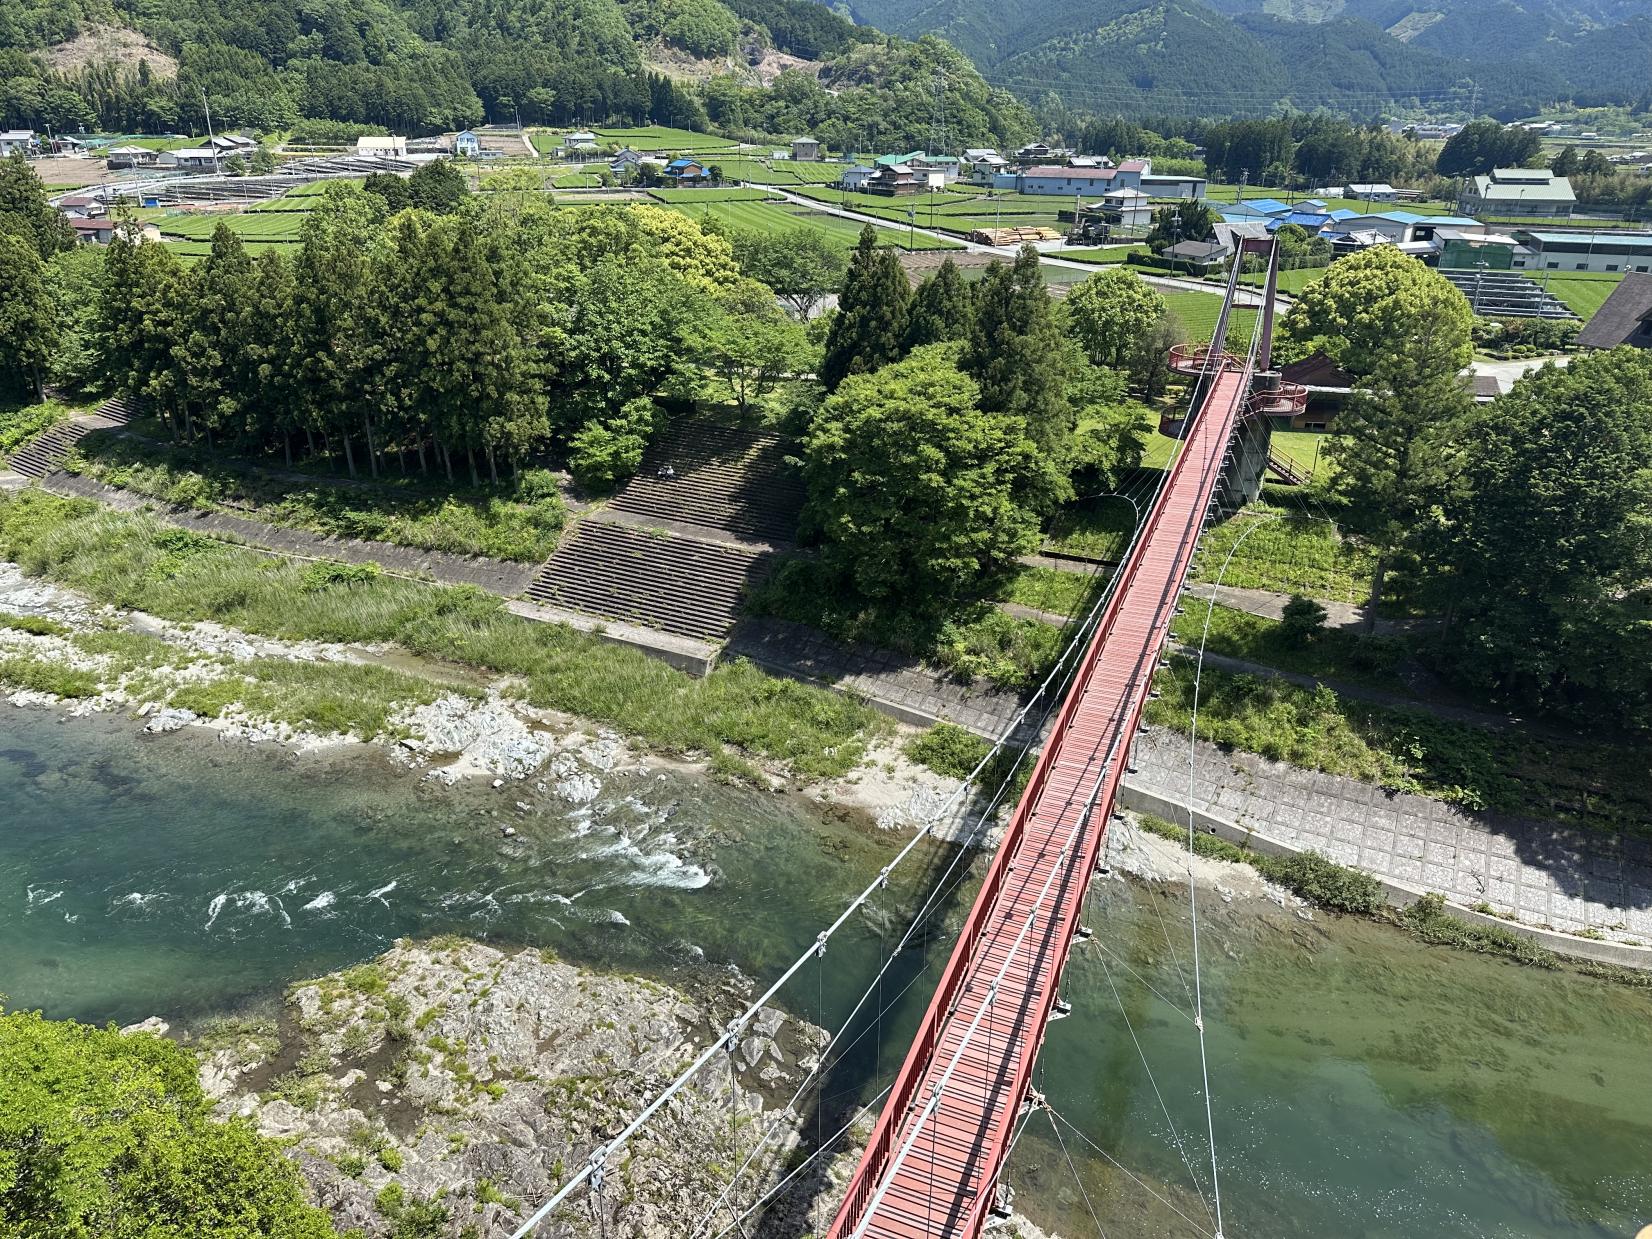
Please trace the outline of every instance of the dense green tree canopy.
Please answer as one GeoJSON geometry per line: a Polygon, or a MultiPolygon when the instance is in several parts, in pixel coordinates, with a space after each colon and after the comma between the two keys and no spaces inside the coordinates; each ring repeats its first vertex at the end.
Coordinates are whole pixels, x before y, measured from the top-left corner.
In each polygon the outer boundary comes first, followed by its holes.
{"type": "Polygon", "coordinates": [[[20,152],[0,161],[0,234],[14,234],[25,237],[43,260],[74,245],[74,236],[66,217],[49,204],[41,180],[20,152]]]}
{"type": "Polygon", "coordinates": [[[1157,360],[1147,354],[1157,346],[1153,328],[1168,309],[1162,295],[1125,267],[1104,268],[1074,288],[1063,303],[1069,333],[1076,340],[1092,364],[1126,371],[1139,382],[1144,382],[1157,360]]]}
{"type": "Polygon", "coordinates": [[[1280,323],[1281,353],[1285,358],[1320,351],[1355,376],[1372,375],[1384,357],[1403,349],[1419,323],[1440,334],[1434,345],[1457,371],[1466,366],[1472,354],[1470,335],[1473,314],[1467,301],[1442,275],[1390,245],[1377,245],[1332,264],[1325,276],[1306,285],[1280,323]]]}
{"type": "Polygon", "coordinates": [[[1459,488],[1450,505],[1454,538],[1448,557],[1460,578],[1453,644],[1455,669],[1523,705],[1588,711],[1603,705],[1615,722],[1652,727],[1652,617],[1648,595],[1652,572],[1652,355],[1625,348],[1579,358],[1566,368],[1544,366],[1493,402],[1465,433],[1459,488]]]}
{"type": "Polygon", "coordinates": [[[26,385],[43,398],[43,381],[59,341],[59,308],[48,282],[47,267],[26,237],[0,231],[0,343],[0,376],[15,386],[26,385]]]}
{"type": "Polygon", "coordinates": [[[1025,476],[1036,468],[1035,450],[1014,421],[982,412],[977,385],[953,365],[954,346],[929,346],[875,372],[850,376],[825,403],[806,437],[804,457],[809,496],[807,521],[822,539],[824,565],[851,593],[875,608],[912,613],[940,613],[981,593],[1038,543],[1037,523],[1015,500],[1025,476]]]}
{"type": "Polygon", "coordinates": [[[910,304],[903,345],[906,351],[936,343],[967,339],[973,326],[974,312],[974,296],[950,256],[944,259],[938,271],[920,283],[910,304]]]}
{"type": "Polygon", "coordinates": [[[247,1121],[215,1122],[198,1082],[194,1058],[174,1044],[146,1033],[130,1036],[69,1021],[47,1021],[37,1013],[0,1014],[0,1233],[35,1239],[332,1239],[334,1233],[322,1212],[304,1203],[299,1172],[272,1143],[259,1137],[247,1121]]]}
{"type": "Polygon", "coordinates": [[[1448,139],[1440,150],[1436,166],[1442,176],[1470,176],[1487,173],[1496,167],[1526,167],[1540,162],[1541,136],[1538,132],[1519,126],[1503,126],[1494,120],[1482,119],[1470,123],[1448,139]]]}

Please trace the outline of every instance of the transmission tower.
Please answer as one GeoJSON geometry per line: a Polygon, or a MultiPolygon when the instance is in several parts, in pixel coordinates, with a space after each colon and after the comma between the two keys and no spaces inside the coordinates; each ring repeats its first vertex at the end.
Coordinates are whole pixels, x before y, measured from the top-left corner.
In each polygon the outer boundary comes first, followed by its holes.
{"type": "Polygon", "coordinates": [[[932,116],[928,139],[928,153],[938,155],[950,153],[950,139],[948,131],[945,108],[946,90],[946,77],[944,69],[936,69],[932,79],[932,116]]]}

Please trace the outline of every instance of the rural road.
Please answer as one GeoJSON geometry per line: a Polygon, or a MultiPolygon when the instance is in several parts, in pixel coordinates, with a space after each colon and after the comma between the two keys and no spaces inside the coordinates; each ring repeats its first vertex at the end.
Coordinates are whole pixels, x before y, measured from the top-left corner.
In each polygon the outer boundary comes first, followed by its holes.
{"type": "MultiPolygon", "coordinates": [[[[742,183],[744,187],[768,190],[779,195],[788,203],[853,221],[897,228],[901,225],[852,210],[801,196],[778,187],[753,183],[742,183]]],[[[1194,291],[1219,296],[1224,292],[1223,286],[1199,281],[1138,273],[1139,277],[1152,286],[1169,291],[1194,291]]],[[[1010,256],[1005,249],[966,241],[938,230],[913,226],[910,231],[928,238],[951,241],[961,245],[966,252],[1006,258],[1010,256]]],[[[1080,271],[1090,274],[1102,269],[1098,264],[1064,259],[1055,254],[1041,253],[1041,262],[1046,265],[1080,271]]],[[[1241,290],[1235,304],[1242,306],[1261,307],[1263,294],[1241,290]]],[[[1290,299],[1281,293],[1276,298],[1279,309],[1289,308],[1290,299]]]]}

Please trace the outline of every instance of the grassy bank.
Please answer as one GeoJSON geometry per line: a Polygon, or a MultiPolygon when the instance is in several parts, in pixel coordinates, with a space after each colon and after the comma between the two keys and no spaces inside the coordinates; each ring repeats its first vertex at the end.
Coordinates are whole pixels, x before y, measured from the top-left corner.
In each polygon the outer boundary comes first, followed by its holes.
{"type": "Polygon", "coordinates": [[[1369,637],[1342,629],[1324,628],[1305,638],[1291,637],[1277,621],[1209,602],[1208,591],[1196,587],[1183,597],[1183,612],[1172,620],[1172,636],[1195,651],[1202,645],[1209,652],[1322,679],[1341,680],[1404,695],[1409,688],[1395,670],[1406,654],[1405,643],[1393,637],[1369,637]]]}
{"type": "Polygon", "coordinates": [[[8,456],[53,426],[69,418],[74,410],[61,402],[51,399],[40,403],[0,403],[0,457],[8,456]]]}
{"type": "MultiPolygon", "coordinates": [[[[1489,810],[1564,822],[1584,828],[1652,836],[1652,787],[1645,750],[1569,743],[1516,730],[1492,730],[1444,719],[1420,710],[1345,699],[1323,685],[1315,689],[1207,668],[1202,671],[1198,710],[1199,738],[1289,764],[1446,801],[1470,810],[1489,810]]],[[[1194,695],[1189,659],[1157,679],[1162,696],[1148,705],[1148,722],[1189,732],[1194,695]]]]}
{"type": "Polygon", "coordinates": [[[376,482],[299,482],[290,474],[274,475],[236,458],[128,434],[94,433],[81,440],[64,465],[71,472],[170,504],[202,511],[224,511],[325,536],[365,539],[455,554],[539,563],[554,549],[567,515],[553,478],[539,470],[526,471],[515,485],[494,489],[451,486],[423,477],[386,477],[376,482]]]}
{"type": "Polygon", "coordinates": [[[1220,573],[1223,585],[1301,594],[1314,598],[1361,604],[1367,600],[1374,563],[1370,553],[1341,537],[1331,519],[1336,515],[1310,490],[1292,510],[1263,502],[1248,506],[1244,511],[1211,527],[1202,540],[1197,580],[1210,582],[1220,573]]]}
{"type": "MultiPolygon", "coordinates": [[[[527,702],[612,726],[663,752],[707,755],[717,769],[738,773],[745,757],[777,762],[804,778],[840,776],[859,764],[869,740],[889,727],[874,711],[840,694],[765,675],[744,662],[727,665],[698,681],[642,655],[558,625],[540,624],[511,615],[499,600],[476,590],[342,572],[324,580],[308,567],[168,528],[148,518],[128,516],[32,490],[0,498],[0,553],[36,576],[58,581],[103,602],[180,621],[213,620],[266,636],[358,643],[392,642],[413,652],[516,678],[527,702]]],[[[329,691],[343,702],[352,686],[340,682],[329,691]]]]}

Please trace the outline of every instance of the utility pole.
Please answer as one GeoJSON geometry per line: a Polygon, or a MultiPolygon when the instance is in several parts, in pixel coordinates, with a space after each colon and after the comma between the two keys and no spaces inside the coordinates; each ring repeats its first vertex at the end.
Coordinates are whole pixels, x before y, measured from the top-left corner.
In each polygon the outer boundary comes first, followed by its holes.
{"type": "Polygon", "coordinates": [[[210,107],[204,85],[201,90],[201,95],[209,136],[209,145],[213,151],[215,174],[221,175],[221,168],[219,155],[215,142],[210,113],[210,107]]]}

